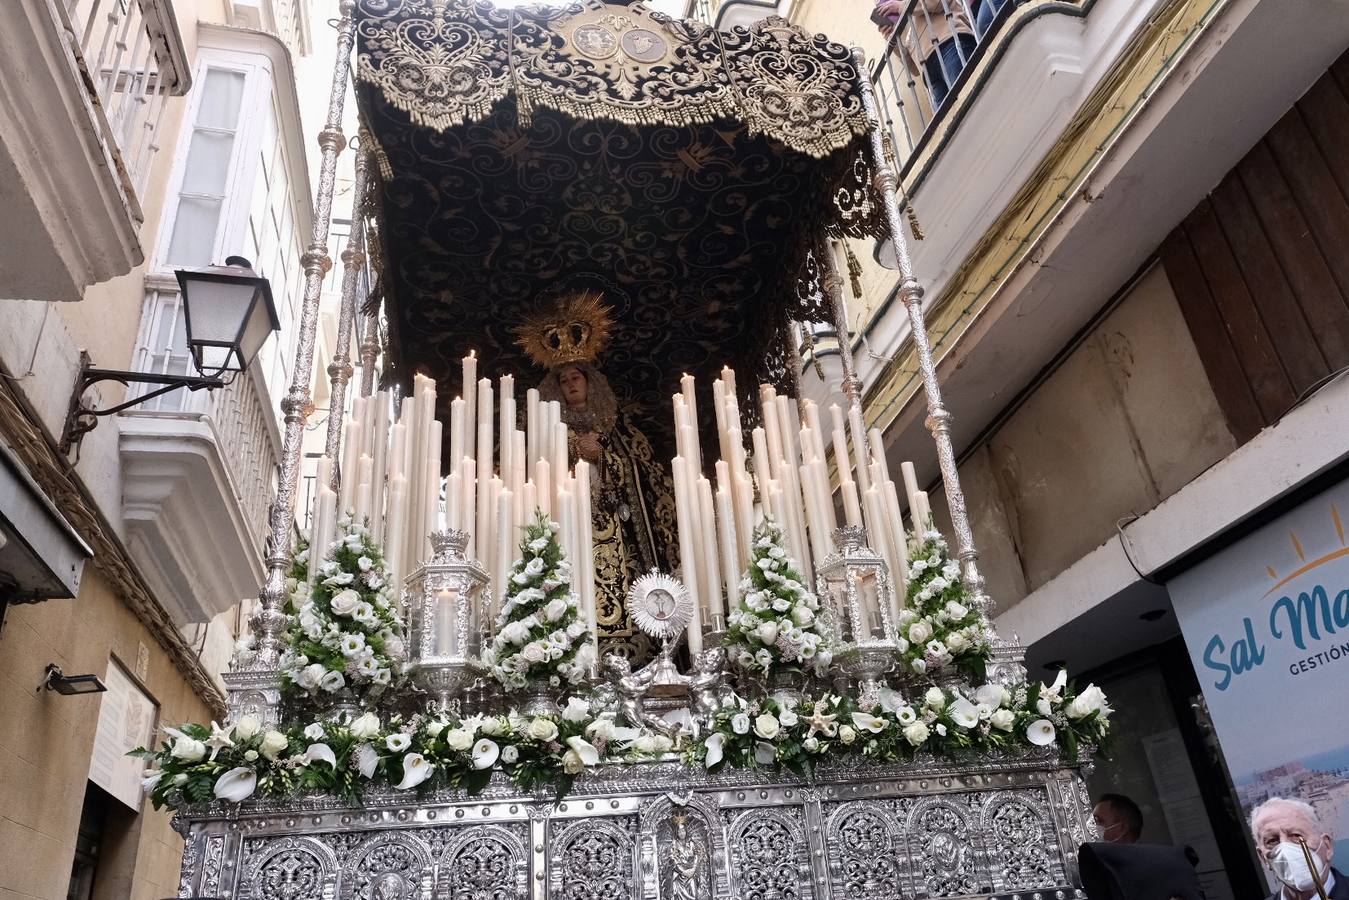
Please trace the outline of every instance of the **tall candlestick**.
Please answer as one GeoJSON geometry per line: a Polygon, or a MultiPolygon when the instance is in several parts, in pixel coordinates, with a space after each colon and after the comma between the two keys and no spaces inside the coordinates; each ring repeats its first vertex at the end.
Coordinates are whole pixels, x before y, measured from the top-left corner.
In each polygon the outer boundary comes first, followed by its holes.
{"type": "Polygon", "coordinates": [[[478,453],[476,462],[477,492],[473,544],[477,551],[484,552],[491,547],[489,528],[489,520],[495,509],[491,504],[490,481],[493,476],[492,460],[493,434],[493,425],[491,411],[491,393],[490,385],[485,395],[480,391],[479,396],[478,453]],[[488,413],[485,421],[481,411],[484,399],[488,405],[488,413]]]}
{"type": "Polygon", "coordinates": [[[860,505],[856,482],[851,479],[842,482],[840,487],[845,513],[845,521],[849,527],[859,527],[863,525],[862,513],[860,505]]]}
{"type": "Polygon", "coordinates": [[[919,491],[915,494],[916,508],[912,511],[915,533],[921,537],[926,532],[933,528],[930,507],[927,492],[919,491]]]}
{"type": "MultiPolygon", "coordinates": [[[[680,550],[681,575],[695,611],[700,610],[702,605],[700,587],[698,540],[695,534],[695,503],[688,473],[691,467],[683,457],[676,457],[672,463],[672,470],[675,493],[677,528],[680,550]]],[[[693,630],[690,625],[690,636],[693,630]]]]}
{"type": "Polygon", "coordinates": [[[463,478],[462,471],[455,471],[446,478],[446,520],[447,528],[451,530],[463,530],[463,478]]]}
{"type": "Polygon", "coordinates": [[[915,499],[919,491],[914,464],[909,461],[903,461],[900,466],[902,479],[904,484],[909,509],[911,517],[915,517],[916,503],[915,499]]]}
{"type": "Polygon", "coordinates": [[[422,511],[423,517],[419,545],[420,552],[419,559],[430,559],[432,554],[430,535],[440,529],[441,468],[443,431],[441,422],[433,421],[430,425],[430,434],[423,482],[426,492],[426,499],[422,511]]]}
{"type": "Polygon", "coordinates": [[[477,468],[478,464],[476,460],[466,456],[461,463],[462,489],[460,516],[460,528],[469,534],[465,552],[470,557],[476,556],[477,544],[475,535],[478,485],[477,468]]]}
{"type": "Polygon", "coordinates": [[[581,560],[575,565],[581,573],[581,608],[587,628],[592,640],[598,642],[597,609],[594,578],[595,573],[593,539],[592,498],[589,464],[582,460],[576,464],[576,491],[578,500],[577,519],[581,535],[580,546],[581,560]]]}
{"type": "Polygon", "coordinates": [[[365,524],[370,515],[371,485],[374,469],[373,460],[369,455],[362,454],[359,460],[356,473],[358,482],[354,495],[355,522],[365,524]]]}
{"type": "Polygon", "coordinates": [[[566,424],[559,420],[553,423],[553,436],[551,444],[552,455],[550,459],[551,475],[559,484],[569,469],[568,430],[566,424]]]}
{"type": "Polygon", "coordinates": [[[503,375],[500,380],[500,425],[499,429],[500,463],[498,470],[504,481],[508,478],[513,462],[513,445],[512,436],[516,427],[516,401],[514,393],[514,378],[509,375],[503,375]]]}
{"type": "Polygon", "coordinates": [[[310,501],[310,512],[308,525],[312,536],[315,532],[315,526],[318,520],[320,489],[324,486],[330,486],[332,475],[332,458],[325,455],[317,459],[315,474],[310,501]]]}
{"type": "Polygon", "coordinates": [[[315,580],[318,573],[318,568],[326,558],[328,549],[333,542],[337,512],[337,494],[325,485],[319,488],[318,523],[313,533],[313,540],[310,550],[310,576],[311,582],[315,580]]]}
{"type": "Polygon", "coordinates": [[[373,540],[382,547],[385,541],[386,466],[389,449],[390,428],[389,423],[389,396],[387,392],[382,391],[373,395],[372,402],[374,406],[374,453],[372,457],[371,495],[369,508],[372,521],[371,527],[373,540]]]}
{"type": "Polygon", "coordinates": [[[527,481],[524,486],[523,495],[523,504],[525,511],[525,524],[533,524],[538,503],[537,496],[537,487],[533,481],[527,481]]]}
{"type": "MultiPolygon", "coordinates": [[[[564,554],[571,564],[571,588],[575,593],[577,571],[582,563],[576,555],[575,514],[574,498],[566,483],[559,483],[556,493],[556,517],[559,527],[558,538],[564,554]]],[[[565,482],[566,478],[559,481],[565,482]]]]}
{"type": "Polygon", "coordinates": [[[552,500],[554,493],[551,478],[550,465],[546,459],[540,459],[536,465],[536,487],[537,491],[535,500],[539,509],[547,517],[551,519],[552,511],[552,500]]]}
{"type": "Polygon", "coordinates": [[[358,470],[361,440],[360,422],[350,421],[344,426],[343,433],[342,462],[340,473],[338,501],[339,515],[344,515],[350,511],[354,502],[354,493],[358,483],[358,470]]]}
{"type": "Polygon", "coordinates": [[[766,499],[766,484],[772,477],[772,470],[771,453],[767,443],[765,427],[757,427],[752,430],[752,442],[754,449],[754,458],[753,462],[754,476],[762,499],[766,499]]]}
{"type": "Polygon", "coordinates": [[[401,560],[405,529],[397,526],[404,524],[407,498],[407,479],[402,473],[391,476],[389,489],[390,497],[387,519],[388,523],[387,532],[389,537],[386,547],[386,554],[392,586],[396,595],[401,588],[403,570],[401,560]]]}

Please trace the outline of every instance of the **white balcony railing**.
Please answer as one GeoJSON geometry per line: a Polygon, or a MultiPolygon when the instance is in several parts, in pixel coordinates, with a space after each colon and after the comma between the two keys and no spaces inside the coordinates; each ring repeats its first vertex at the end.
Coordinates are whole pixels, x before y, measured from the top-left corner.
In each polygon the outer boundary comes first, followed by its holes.
{"type": "MultiPolygon", "coordinates": [[[[189,392],[183,388],[152,399],[136,409],[138,415],[185,415],[209,421],[237,503],[259,553],[263,547],[267,530],[267,513],[275,488],[280,455],[280,435],[259,377],[251,370],[238,374],[229,386],[212,392],[189,392]]],[[[137,349],[132,368],[138,371],[166,374],[188,374],[191,365],[186,346],[179,293],[173,288],[152,288],[147,291],[143,339],[137,349]]]]}
{"type": "Polygon", "coordinates": [[[127,201],[138,221],[143,219],[140,203],[155,156],[160,149],[158,135],[167,97],[184,95],[190,87],[189,65],[170,0],[56,0],[65,24],[69,45],[88,92],[101,135],[112,156],[127,201]]]}

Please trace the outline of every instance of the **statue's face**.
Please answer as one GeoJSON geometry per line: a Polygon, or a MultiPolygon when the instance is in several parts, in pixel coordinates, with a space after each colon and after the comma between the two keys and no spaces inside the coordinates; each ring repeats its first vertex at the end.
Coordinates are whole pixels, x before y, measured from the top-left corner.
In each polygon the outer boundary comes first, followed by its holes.
{"type": "Polygon", "coordinates": [[[563,398],[567,405],[574,408],[585,406],[588,396],[588,381],[585,375],[578,367],[569,366],[562,369],[558,375],[559,387],[563,398]]]}

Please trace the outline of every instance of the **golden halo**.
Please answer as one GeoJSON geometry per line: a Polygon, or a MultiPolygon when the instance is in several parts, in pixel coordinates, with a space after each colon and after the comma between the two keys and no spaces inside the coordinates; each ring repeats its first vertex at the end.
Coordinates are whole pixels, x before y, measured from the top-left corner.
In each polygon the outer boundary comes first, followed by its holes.
{"type": "Polygon", "coordinates": [[[583,290],[557,300],[551,308],[530,314],[515,330],[517,343],[536,365],[549,369],[576,362],[593,362],[607,344],[613,330],[614,320],[599,291],[583,290]]]}

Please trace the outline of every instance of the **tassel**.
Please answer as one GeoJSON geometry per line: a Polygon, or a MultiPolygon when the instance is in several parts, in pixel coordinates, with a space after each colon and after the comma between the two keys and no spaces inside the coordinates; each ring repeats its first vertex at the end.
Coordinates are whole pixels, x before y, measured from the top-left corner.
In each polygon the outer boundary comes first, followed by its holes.
{"type": "Polygon", "coordinates": [[[860,263],[853,253],[850,246],[844,244],[847,267],[853,296],[859,298],[863,297],[862,274],[863,270],[860,263]]]}

